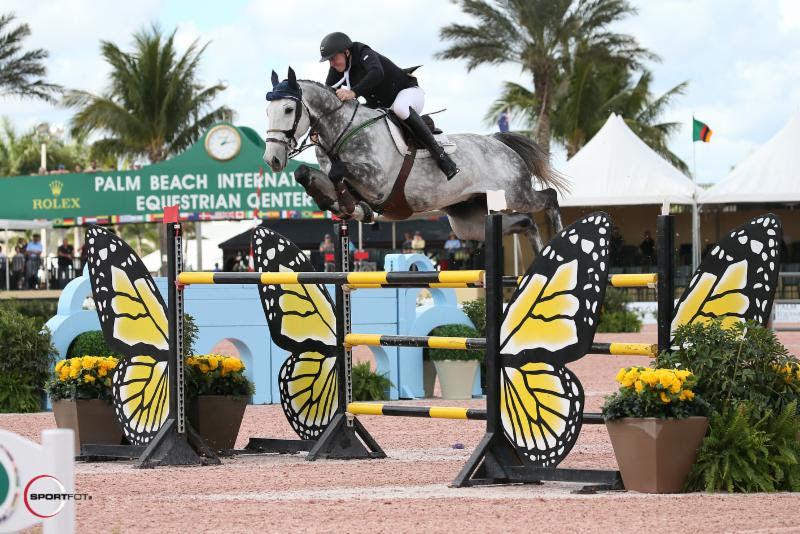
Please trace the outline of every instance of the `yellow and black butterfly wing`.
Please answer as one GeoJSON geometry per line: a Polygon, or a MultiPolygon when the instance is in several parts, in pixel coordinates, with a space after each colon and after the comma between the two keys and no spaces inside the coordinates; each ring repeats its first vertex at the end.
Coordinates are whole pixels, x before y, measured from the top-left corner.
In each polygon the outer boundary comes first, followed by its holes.
{"type": "Polygon", "coordinates": [[[578,378],[564,366],[538,362],[526,362],[504,360],[501,376],[500,409],[502,426],[507,436],[528,460],[539,466],[550,466],[558,464],[570,451],[581,429],[584,400],[584,393],[578,378]]]}
{"type": "Polygon", "coordinates": [[[281,368],[279,378],[279,387],[283,409],[290,424],[302,439],[317,439],[326,428],[336,409],[338,401],[337,394],[338,390],[335,353],[330,352],[326,354],[316,352],[308,352],[297,355],[291,354],[281,368]]]}
{"type": "MultiPolygon", "coordinates": [[[[290,284],[286,285],[259,285],[259,294],[273,341],[290,354],[282,366],[279,375],[279,388],[283,409],[292,427],[303,439],[315,439],[320,436],[332,418],[337,407],[336,328],[333,301],[325,287],[319,284],[290,284]]],[[[290,240],[264,227],[254,229],[252,243],[256,265],[260,272],[310,272],[315,271],[307,256],[290,240]]]]}
{"type": "Polygon", "coordinates": [[[110,347],[124,356],[114,373],[112,383],[115,409],[126,436],[134,444],[146,444],[157,432],[169,414],[169,396],[167,363],[169,351],[167,310],[163,300],[145,266],[129,246],[115,235],[98,226],[90,226],[85,235],[88,246],[87,260],[93,297],[105,340],[110,347]]]}
{"type": "Polygon", "coordinates": [[[581,429],[584,395],[580,382],[564,364],[581,358],[589,351],[595,332],[604,295],[608,270],[608,250],[611,225],[608,216],[600,211],[583,218],[558,234],[542,251],[524,277],[505,310],[500,327],[501,350],[501,420],[505,434],[528,460],[539,466],[557,465],[571,450],[581,429]]]}
{"type": "Polygon", "coordinates": [[[756,218],[732,231],[707,254],[690,280],[686,289],[677,304],[671,327],[673,331],[683,324],[709,321],[718,317],[726,327],[740,321],[751,320],[766,324],[769,319],[778,279],[782,233],[780,222],[776,216],[769,214],[756,218]]]}
{"type": "Polygon", "coordinates": [[[524,352],[528,360],[561,364],[575,360],[586,354],[591,346],[597,325],[597,317],[603,301],[609,264],[608,255],[610,224],[608,216],[601,212],[596,212],[580,220],[562,231],[543,249],[521,281],[504,313],[501,325],[501,354],[516,355],[524,352]]]}

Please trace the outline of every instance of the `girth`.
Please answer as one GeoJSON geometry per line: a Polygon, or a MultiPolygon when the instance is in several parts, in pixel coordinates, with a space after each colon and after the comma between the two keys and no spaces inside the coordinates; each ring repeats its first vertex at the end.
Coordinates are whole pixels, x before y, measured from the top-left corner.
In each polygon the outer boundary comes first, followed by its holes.
{"type": "Polygon", "coordinates": [[[413,138],[409,138],[408,143],[408,152],[405,156],[400,170],[389,195],[383,202],[374,207],[375,211],[390,220],[403,220],[408,218],[414,213],[407,201],[405,193],[405,185],[409,176],[414,163],[417,149],[416,142],[413,138]]]}

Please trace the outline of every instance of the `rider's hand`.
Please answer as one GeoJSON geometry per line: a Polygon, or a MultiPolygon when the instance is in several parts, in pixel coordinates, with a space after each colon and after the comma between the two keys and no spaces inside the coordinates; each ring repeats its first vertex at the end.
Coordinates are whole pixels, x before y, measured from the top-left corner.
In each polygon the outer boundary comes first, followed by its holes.
{"type": "Polygon", "coordinates": [[[345,88],[339,88],[336,92],[337,97],[342,101],[344,101],[357,98],[355,92],[349,89],[345,88]]]}
{"type": "Polygon", "coordinates": [[[317,132],[312,132],[310,135],[310,139],[312,143],[317,144],[319,143],[319,139],[318,134],[317,132]]]}

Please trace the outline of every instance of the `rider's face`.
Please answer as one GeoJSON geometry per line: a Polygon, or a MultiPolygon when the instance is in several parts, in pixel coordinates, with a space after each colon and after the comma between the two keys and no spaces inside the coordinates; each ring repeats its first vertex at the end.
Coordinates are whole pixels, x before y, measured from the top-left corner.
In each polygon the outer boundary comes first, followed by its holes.
{"type": "Polygon", "coordinates": [[[329,61],[329,66],[338,72],[342,73],[346,70],[347,64],[347,55],[350,51],[347,51],[343,53],[342,52],[335,54],[329,61]]]}

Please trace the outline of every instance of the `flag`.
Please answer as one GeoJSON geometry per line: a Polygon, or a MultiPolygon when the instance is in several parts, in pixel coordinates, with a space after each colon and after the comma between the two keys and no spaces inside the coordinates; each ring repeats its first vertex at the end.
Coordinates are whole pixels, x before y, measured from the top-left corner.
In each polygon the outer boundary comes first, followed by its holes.
{"type": "Polygon", "coordinates": [[[509,115],[507,111],[503,111],[500,115],[498,122],[499,132],[509,132],[509,115]]]}
{"type": "Polygon", "coordinates": [[[179,219],[179,208],[178,204],[173,206],[165,206],[163,211],[164,223],[177,223],[179,219]]]}
{"type": "Polygon", "coordinates": [[[709,142],[712,134],[712,130],[704,123],[693,118],[693,142],[700,141],[705,142],[709,142]]]}

